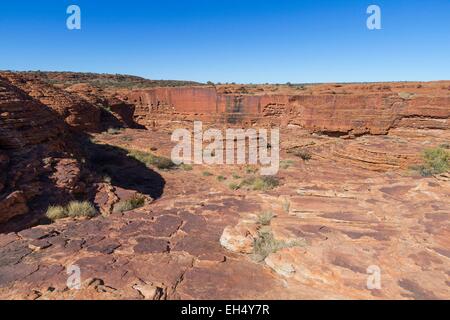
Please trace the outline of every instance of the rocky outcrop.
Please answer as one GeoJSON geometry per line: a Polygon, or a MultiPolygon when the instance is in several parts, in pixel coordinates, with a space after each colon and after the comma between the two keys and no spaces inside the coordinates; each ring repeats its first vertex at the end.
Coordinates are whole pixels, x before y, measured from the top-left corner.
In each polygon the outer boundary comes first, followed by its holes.
{"type": "Polygon", "coordinates": [[[68,125],[72,128],[79,131],[89,131],[94,132],[99,130],[100,120],[100,109],[83,99],[77,96],[44,82],[36,76],[5,72],[0,74],[14,85],[36,100],[49,107],[63,118],[68,125]]]}
{"type": "Polygon", "coordinates": [[[63,123],[59,120],[48,107],[29,97],[26,93],[15,87],[5,79],[0,78],[0,147],[5,148],[18,148],[48,141],[57,137],[63,134],[63,123]]]}
{"type": "Polygon", "coordinates": [[[116,97],[114,93],[90,85],[86,83],[79,83],[71,86],[65,89],[66,91],[79,96],[93,105],[101,109],[101,128],[106,129],[113,127],[117,128],[118,127],[139,128],[140,126],[134,122],[135,106],[124,101],[116,97]]]}
{"type": "Polygon", "coordinates": [[[6,78],[0,78],[0,219],[0,223],[7,222],[12,218],[26,214],[32,209],[45,210],[47,205],[68,199],[71,193],[80,191],[80,171],[81,163],[75,157],[78,153],[66,125],[55,111],[31,97],[21,90],[14,86],[6,78]]]}

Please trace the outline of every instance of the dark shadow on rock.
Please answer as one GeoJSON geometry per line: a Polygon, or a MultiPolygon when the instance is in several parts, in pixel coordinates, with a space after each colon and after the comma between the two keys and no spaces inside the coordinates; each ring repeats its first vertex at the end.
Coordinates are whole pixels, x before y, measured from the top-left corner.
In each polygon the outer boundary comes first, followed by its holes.
{"type": "Polygon", "coordinates": [[[161,175],[149,168],[143,163],[133,158],[128,156],[128,151],[124,149],[110,145],[96,144],[84,138],[83,145],[89,170],[97,176],[102,178],[106,176],[109,177],[112,185],[126,189],[133,190],[145,195],[148,195],[154,199],[160,198],[164,192],[165,181],[161,175]]]}
{"type": "Polygon", "coordinates": [[[101,119],[102,129],[106,130],[109,128],[124,128],[126,127],[134,129],[146,129],[145,126],[139,124],[134,121],[134,116],[135,106],[128,104],[124,103],[120,103],[109,106],[110,111],[103,109],[101,111],[101,119]]]}

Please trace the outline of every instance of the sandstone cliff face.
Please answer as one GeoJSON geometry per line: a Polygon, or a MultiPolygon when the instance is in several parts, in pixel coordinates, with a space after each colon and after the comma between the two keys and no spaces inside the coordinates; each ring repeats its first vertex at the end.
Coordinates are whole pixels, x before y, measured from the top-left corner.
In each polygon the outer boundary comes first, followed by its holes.
{"type": "Polygon", "coordinates": [[[443,96],[423,95],[406,99],[396,93],[340,94],[333,94],[327,93],[295,95],[289,94],[271,94],[257,95],[218,93],[215,88],[197,87],[195,88],[162,88],[143,90],[135,90],[123,93],[123,99],[136,105],[135,117],[138,122],[147,126],[165,126],[171,121],[198,120],[238,124],[258,123],[269,125],[296,125],[313,132],[321,132],[337,134],[386,134],[392,128],[402,127],[432,129],[434,128],[445,129],[449,128],[448,120],[450,116],[450,98],[447,94],[443,96]]]}
{"type": "Polygon", "coordinates": [[[76,95],[71,94],[61,89],[57,88],[42,81],[36,76],[5,72],[0,74],[14,85],[24,91],[25,93],[49,107],[63,118],[70,127],[78,131],[98,131],[100,122],[100,109],[92,104],[76,95]]]}

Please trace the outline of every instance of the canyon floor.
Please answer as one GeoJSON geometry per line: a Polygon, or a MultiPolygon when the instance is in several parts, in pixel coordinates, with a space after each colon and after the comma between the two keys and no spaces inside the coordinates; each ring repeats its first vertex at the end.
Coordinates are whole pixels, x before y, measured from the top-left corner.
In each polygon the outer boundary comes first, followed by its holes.
{"type": "MultiPolygon", "coordinates": [[[[297,128],[284,128],[281,133],[281,168],[278,175],[280,185],[268,191],[255,191],[242,188],[233,191],[230,186],[256,174],[254,168],[246,166],[217,166],[195,165],[191,168],[157,171],[165,182],[163,194],[151,203],[131,211],[101,216],[91,219],[62,219],[50,224],[0,235],[0,297],[4,299],[444,299],[450,298],[450,201],[450,176],[444,175],[424,178],[399,166],[404,159],[417,156],[426,147],[448,142],[450,137],[447,130],[394,130],[383,136],[364,136],[348,139],[311,133],[297,128]],[[281,243],[294,243],[268,255],[263,261],[253,254],[254,239],[262,227],[281,243]],[[71,265],[80,266],[82,283],[80,290],[67,288],[67,268],[71,265]],[[367,282],[373,270],[379,268],[381,288],[368,289],[367,282]],[[304,160],[291,153],[297,147],[308,147],[312,159],[304,160]],[[260,216],[271,211],[274,216],[262,226],[260,216]]],[[[171,156],[170,130],[123,129],[118,132],[93,134],[91,140],[96,144],[140,150],[151,149],[160,156],[171,156]]]]}

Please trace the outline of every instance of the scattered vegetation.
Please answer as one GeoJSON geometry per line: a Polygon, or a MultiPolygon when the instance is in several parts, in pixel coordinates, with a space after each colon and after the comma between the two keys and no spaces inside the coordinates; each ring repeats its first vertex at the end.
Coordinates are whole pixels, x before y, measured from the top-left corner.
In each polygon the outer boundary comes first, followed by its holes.
{"type": "Polygon", "coordinates": [[[446,143],[444,143],[440,145],[440,149],[441,148],[449,150],[450,148],[450,143],[448,142],[446,143]]]}
{"type": "Polygon", "coordinates": [[[258,234],[258,236],[254,241],[254,257],[257,261],[261,262],[269,255],[276,252],[281,249],[286,248],[300,246],[304,244],[299,241],[289,241],[289,242],[277,240],[274,236],[272,232],[266,228],[261,228],[258,234]]]}
{"type": "Polygon", "coordinates": [[[232,175],[233,180],[234,179],[240,179],[241,178],[238,174],[234,173],[232,175]]]}
{"type": "Polygon", "coordinates": [[[217,180],[220,182],[227,180],[225,179],[227,178],[221,175],[219,175],[218,177],[217,175],[217,180]]]}
{"type": "Polygon", "coordinates": [[[48,207],[46,214],[47,218],[53,221],[64,218],[71,217],[95,217],[98,213],[94,206],[90,202],[86,201],[71,201],[66,207],[60,206],[52,206],[48,207]]]}
{"type": "Polygon", "coordinates": [[[205,171],[201,174],[206,177],[210,176],[214,175],[213,174],[207,171],[205,171]]]}
{"type": "Polygon", "coordinates": [[[67,213],[64,207],[60,206],[49,206],[46,213],[47,218],[48,218],[53,221],[67,217],[67,213]]]}
{"type": "Polygon", "coordinates": [[[308,161],[312,159],[312,155],[311,154],[308,150],[304,149],[295,149],[290,152],[291,153],[296,156],[300,158],[305,161],[308,161]]]}
{"type": "Polygon", "coordinates": [[[272,212],[268,211],[269,212],[265,212],[258,216],[258,224],[265,226],[266,226],[270,225],[271,221],[275,216],[272,212]]]}
{"type": "Polygon", "coordinates": [[[265,191],[273,189],[278,186],[279,186],[279,179],[273,176],[259,176],[257,177],[250,177],[245,179],[241,182],[240,186],[247,186],[256,191],[258,190],[261,191],[265,191]]]}
{"type": "Polygon", "coordinates": [[[236,190],[240,189],[240,185],[237,183],[233,183],[235,182],[229,184],[229,188],[232,190],[236,190]]]}
{"type": "Polygon", "coordinates": [[[68,218],[69,217],[93,217],[97,215],[98,213],[94,206],[89,202],[87,201],[71,201],[66,208],[68,218]]]}
{"type": "Polygon", "coordinates": [[[442,173],[446,172],[450,170],[450,151],[446,149],[441,147],[435,148],[430,148],[423,151],[422,156],[423,160],[423,164],[412,168],[418,171],[424,177],[442,173]]]}
{"type": "Polygon", "coordinates": [[[248,166],[245,169],[246,173],[249,174],[255,174],[258,170],[259,169],[254,167],[248,166]]]}
{"type": "Polygon", "coordinates": [[[120,202],[116,205],[114,210],[117,212],[124,212],[132,210],[144,206],[145,202],[145,197],[141,195],[135,195],[133,198],[126,200],[120,202]]]}
{"type": "Polygon", "coordinates": [[[203,85],[201,83],[190,81],[166,80],[151,80],[140,77],[128,75],[114,74],[83,73],[75,72],[51,72],[33,71],[25,73],[37,75],[42,80],[52,84],[66,88],[72,85],[80,83],[87,83],[95,87],[106,89],[110,88],[115,89],[134,89],[158,87],[167,87],[192,86],[203,85]]]}
{"type": "Polygon", "coordinates": [[[133,150],[128,153],[128,156],[132,157],[148,166],[153,166],[159,168],[157,169],[166,170],[174,169],[176,166],[176,164],[172,162],[172,160],[168,158],[160,156],[157,156],[150,153],[139,151],[137,151],[133,150]]]}
{"type": "Polygon", "coordinates": [[[191,171],[193,170],[193,166],[189,164],[185,164],[183,162],[180,166],[181,169],[185,171],[191,171]]]}

